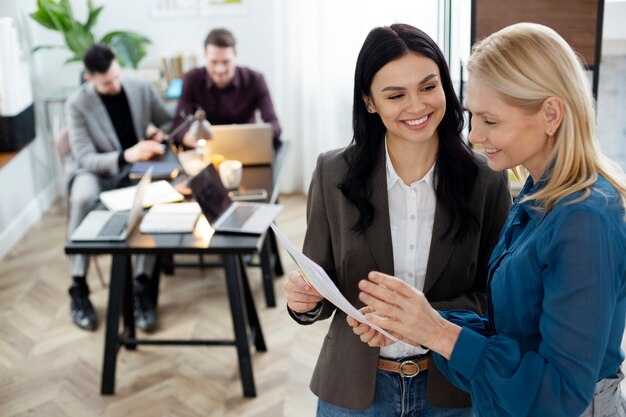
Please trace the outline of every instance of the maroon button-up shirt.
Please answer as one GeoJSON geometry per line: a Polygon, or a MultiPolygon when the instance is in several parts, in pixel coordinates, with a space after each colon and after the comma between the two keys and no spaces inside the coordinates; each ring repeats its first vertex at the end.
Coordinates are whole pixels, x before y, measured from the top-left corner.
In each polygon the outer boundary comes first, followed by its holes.
{"type": "MultiPolygon", "coordinates": [[[[173,124],[173,130],[181,123],[187,115],[192,114],[199,107],[206,111],[207,120],[212,124],[255,123],[255,111],[259,109],[263,122],[272,123],[275,147],[279,142],[281,130],[266,83],[262,74],[249,68],[237,66],[235,72],[235,76],[229,85],[220,89],[215,86],[204,67],[195,68],[186,73],[183,80],[182,92],[178,104],[173,124]]],[[[176,142],[180,144],[187,129],[183,129],[175,138],[176,142]]]]}

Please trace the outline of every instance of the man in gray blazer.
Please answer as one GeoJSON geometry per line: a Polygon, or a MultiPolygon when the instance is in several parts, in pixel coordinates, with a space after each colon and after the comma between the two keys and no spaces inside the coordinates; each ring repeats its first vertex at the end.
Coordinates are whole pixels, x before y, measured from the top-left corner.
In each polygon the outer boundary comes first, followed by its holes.
{"type": "MultiPolygon", "coordinates": [[[[111,50],[103,45],[93,45],[86,52],[83,59],[86,83],[68,99],[65,106],[72,158],[65,164],[69,187],[69,206],[68,237],[73,232],[89,212],[96,206],[101,191],[118,187],[126,183],[129,168],[132,163],[144,161],[164,152],[163,132],[156,127],[170,122],[171,117],[159,96],[146,80],[120,77],[120,69],[111,50]]],[[[71,300],[70,314],[74,323],[83,329],[94,330],[97,323],[95,312],[88,296],[89,290],[85,280],[88,264],[88,256],[71,255],[69,259],[73,283],[69,290],[71,300]]],[[[154,264],[154,256],[137,256],[135,268],[135,313],[137,326],[147,332],[156,326],[156,310],[149,297],[149,280],[154,264]]]]}

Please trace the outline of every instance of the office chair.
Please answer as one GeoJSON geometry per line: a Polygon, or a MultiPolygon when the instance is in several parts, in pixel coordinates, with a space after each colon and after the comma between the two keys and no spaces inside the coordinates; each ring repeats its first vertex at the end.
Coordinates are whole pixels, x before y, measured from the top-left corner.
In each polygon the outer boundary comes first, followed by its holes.
{"type": "MultiPolygon", "coordinates": [[[[67,158],[71,158],[71,154],[69,142],[69,131],[67,127],[62,127],[57,134],[55,138],[55,145],[56,151],[62,166],[65,164],[67,158]]],[[[107,285],[105,281],[100,267],[96,255],[90,255],[90,264],[93,264],[96,270],[97,275],[103,288],[107,288],[107,285]]],[[[66,214],[66,224],[69,217],[71,206],[69,196],[69,190],[67,190],[66,201],[66,205],[67,209],[66,214]]]]}

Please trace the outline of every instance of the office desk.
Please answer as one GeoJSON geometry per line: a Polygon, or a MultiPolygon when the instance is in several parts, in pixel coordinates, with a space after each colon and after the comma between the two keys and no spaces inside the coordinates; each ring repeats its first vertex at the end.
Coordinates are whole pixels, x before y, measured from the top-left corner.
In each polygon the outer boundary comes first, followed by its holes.
{"type": "MultiPolygon", "coordinates": [[[[202,215],[193,233],[181,234],[141,234],[137,227],[125,242],[68,242],[65,247],[66,254],[112,254],[112,263],[106,321],[104,355],[101,384],[101,394],[106,395],[114,394],[116,363],[118,350],[122,345],[128,350],[134,350],[140,344],[161,345],[236,346],[244,397],[256,397],[250,349],[253,344],[257,351],[263,352],[267,350],[242,258],[243,255],[258,253],[262,254],[264,288],[267,298],[269,283],[273,294],[273,275],[269,273],[269,244],[271,232],[259,236],[251,235],[215,234],[202,215]],[[137,339],[135,330],[133,284],[130,257],[134,254],[168,255],[175,254],[216,254],[222,257],[235,340],[171,340],[137,339]],[[120,334],[120,313],[123,318],[123,326],[120,334]]],[[[245,167],[242,178],[242,188],[268,188],[269,202],[276,201],[283,163],[290,144],[285,142],[277,154],[272,167],[245,167]]]]}
{"type": "Polygon", "coordinates": [[[142,235],[137,228],[125,243],[71,242],[66,245],[65,250],[67,254],[109,254],[113,255],[106,320],[104,355],[101,385],[101,394],[114,394],[117,353],[121,345],[132,351],[140,344],[145,344],[218,346],[231,345],[236,346],[244,395],[251,398],[256,395],[250,351],[251,340],[258,351],[266,351],[265,341],[240,255],[257,253],[261,251],[265,236],[242,236],[213,234],[205,219],[201,219],[193,234],[142,235]],[[135,335],[133,284],[130,255],[139,253],[163,255],[168,254],[216,254],[221,255],[224,265],[227,288],[235,336],[234,340],[199,340],[177,341],[171,340],[137,339],[135,335]],[[120,309],[123,316],[123,329],[119,334],[120,309]]]}

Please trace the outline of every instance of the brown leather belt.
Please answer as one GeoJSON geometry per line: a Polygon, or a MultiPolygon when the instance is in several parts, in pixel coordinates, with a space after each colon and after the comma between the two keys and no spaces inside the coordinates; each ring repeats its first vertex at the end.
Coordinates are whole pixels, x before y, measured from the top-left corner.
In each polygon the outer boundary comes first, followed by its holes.
{"type": "Polygon", "coordinates": [[[404,377],[414,377],[420,373],[428,369],[431,357],[428,356],[418,360],[395,361],[386,359],[379,358],[378,363],[378,369],[381,370],[399,373],[404,377]]]}

